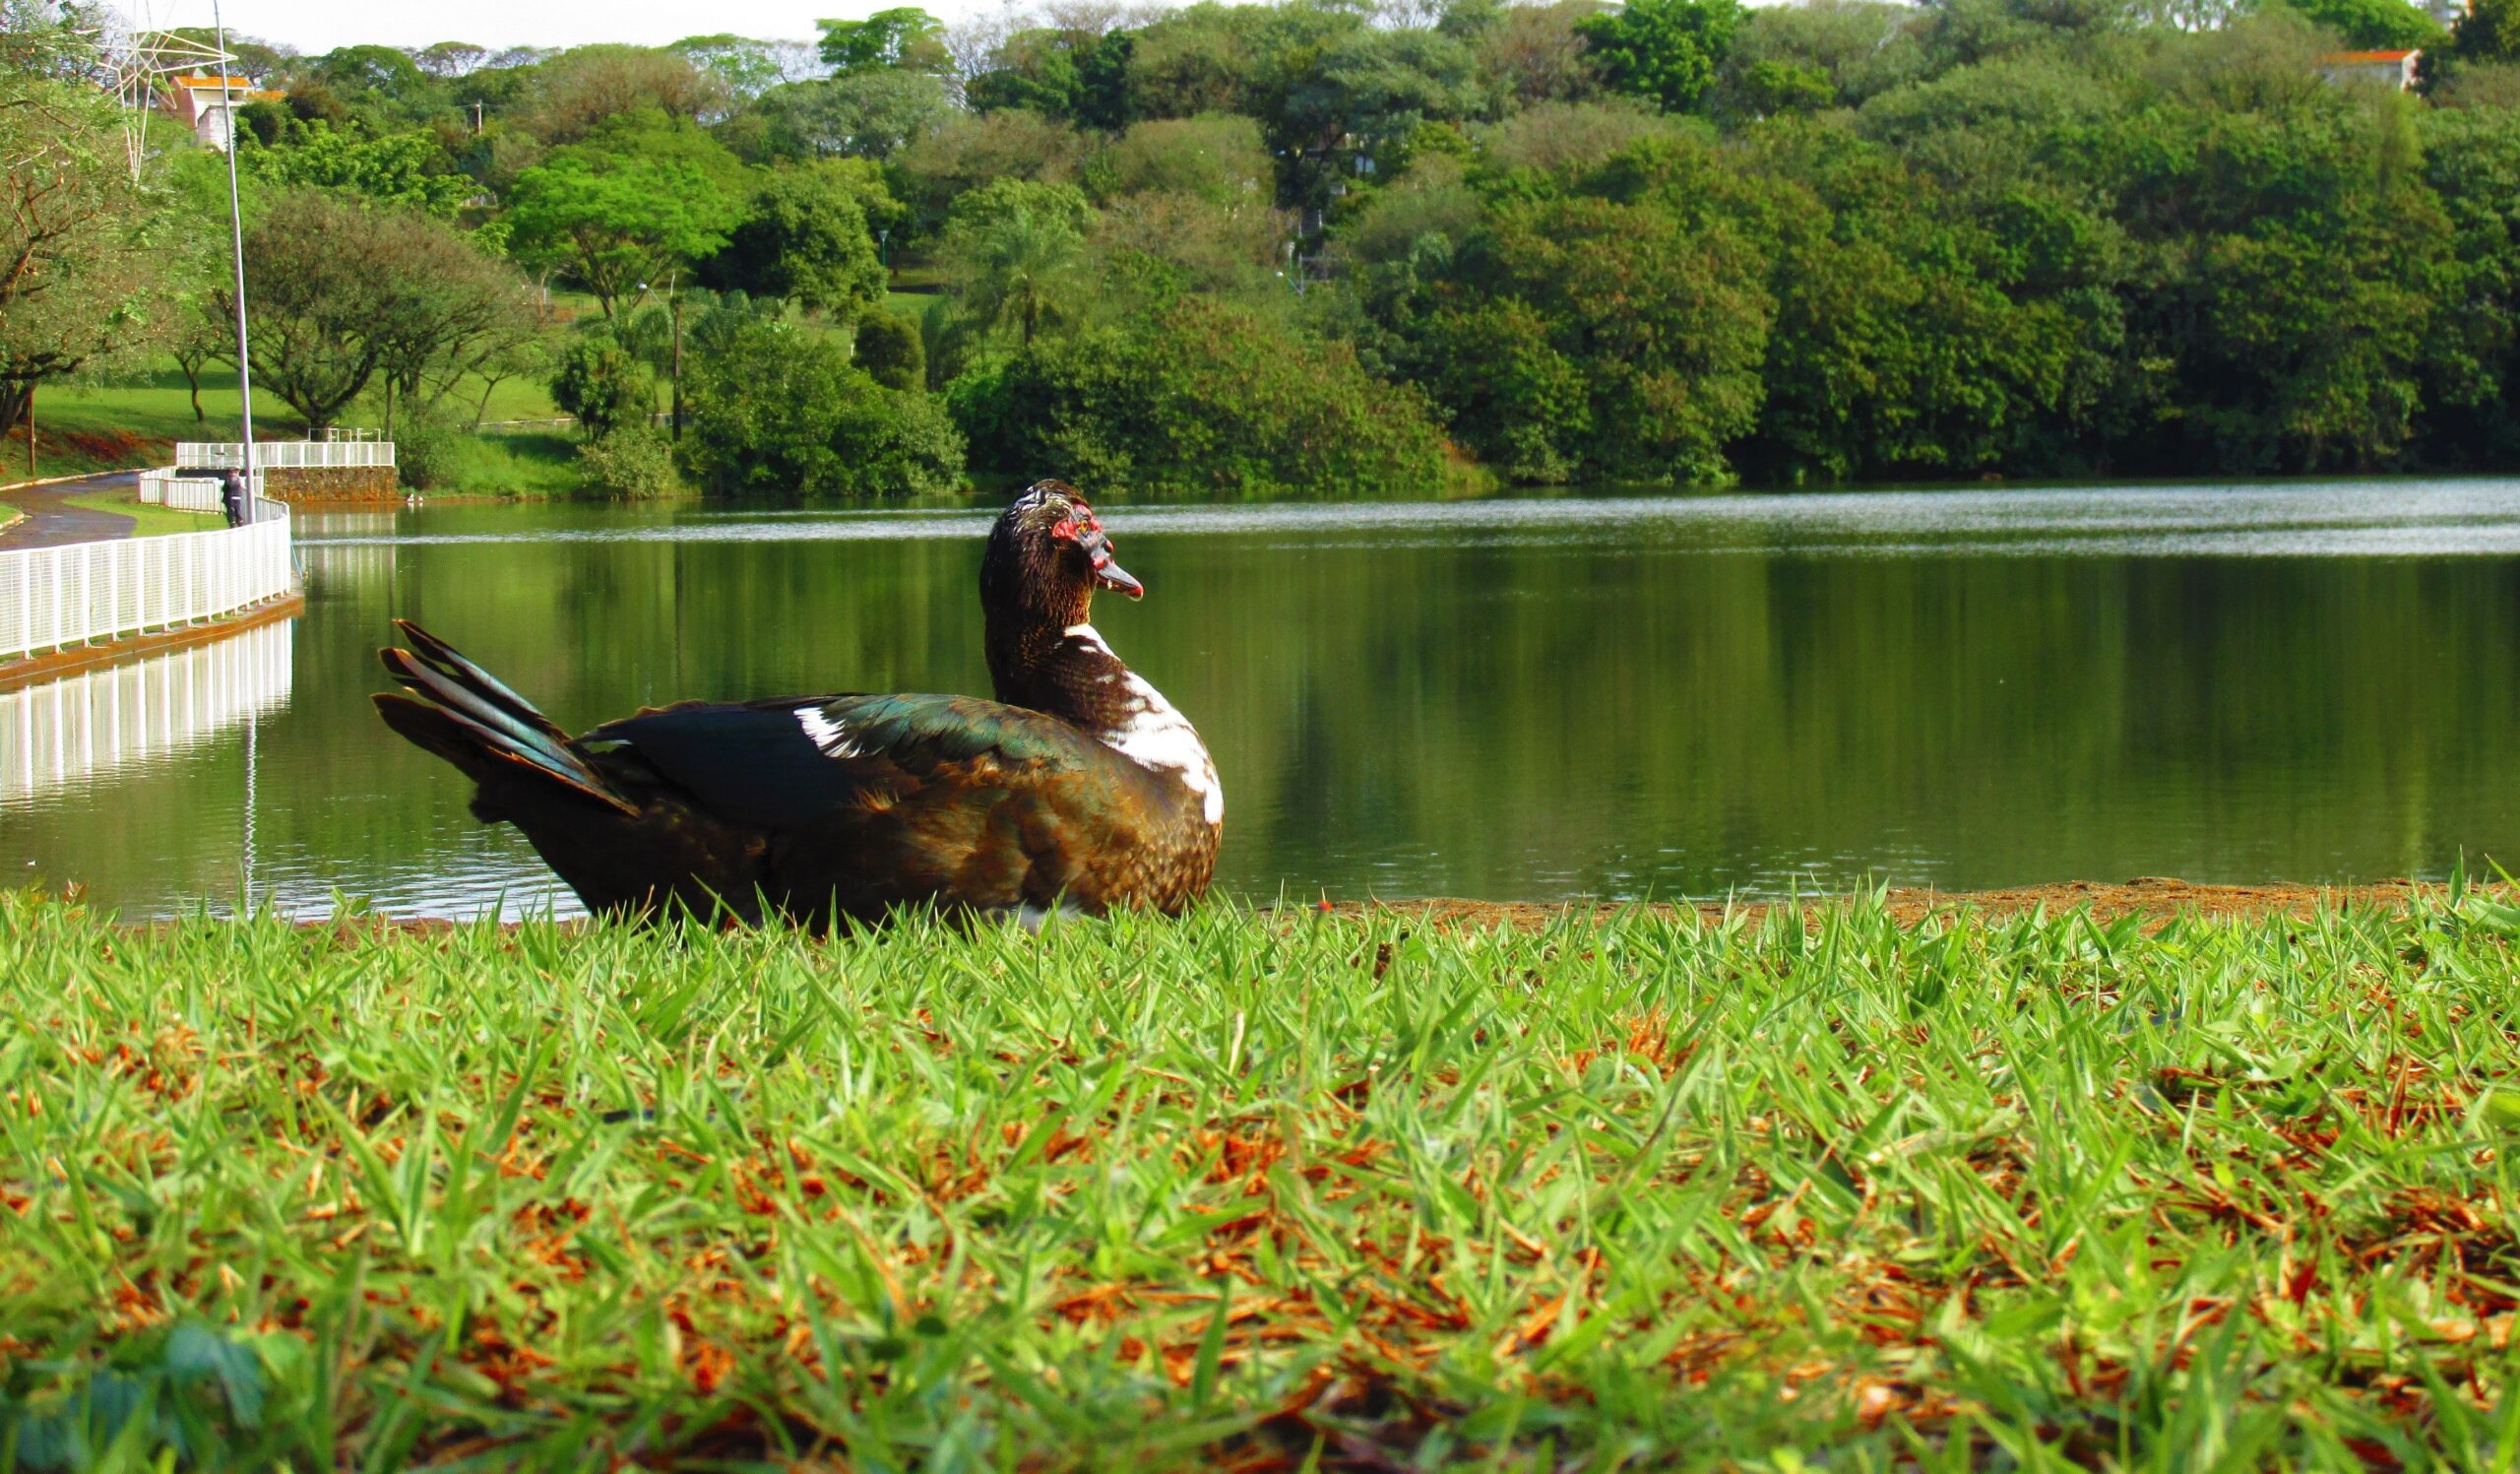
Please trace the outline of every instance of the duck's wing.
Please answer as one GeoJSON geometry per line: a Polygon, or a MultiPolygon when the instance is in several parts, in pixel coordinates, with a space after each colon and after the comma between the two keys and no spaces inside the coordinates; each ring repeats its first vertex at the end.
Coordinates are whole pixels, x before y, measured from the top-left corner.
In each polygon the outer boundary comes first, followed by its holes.
{"type": "Polygon", "coordinates": [[[719,705],[690,703],[650,711],[595,729],[577,740],[603,771],[636,785],[649,781],[678,791],[715,817],[779,833],[820,826],[838,813],[885,811],[923,796],[923,809],[952,795],[1026,797],[1066,811],[1150,809],[1162,800],[1152,775],[1068,722],[1022,708],[962,696],[846,694],[719,705]]]}

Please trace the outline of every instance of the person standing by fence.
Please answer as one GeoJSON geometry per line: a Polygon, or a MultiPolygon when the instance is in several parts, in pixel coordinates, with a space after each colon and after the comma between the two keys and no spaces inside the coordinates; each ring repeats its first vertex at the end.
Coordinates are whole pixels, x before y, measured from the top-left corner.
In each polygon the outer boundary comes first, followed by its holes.
{"type": "Polygon", "coordinates": [[[232,528],[242,524],[246,491],[243,476],[236,470],[230,469],[223,473],[220,481],[220,503],[227,525],[232,528]]]}

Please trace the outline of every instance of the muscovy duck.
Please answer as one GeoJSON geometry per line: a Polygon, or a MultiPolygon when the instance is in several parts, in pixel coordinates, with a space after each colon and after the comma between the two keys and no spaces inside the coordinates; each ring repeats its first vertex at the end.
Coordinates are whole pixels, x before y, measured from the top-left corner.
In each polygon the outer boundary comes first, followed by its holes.
{"type": "Polygon", "coordinates": [[[413,649],[380,651],[386,670],[409,691],[372,697],[392,729],[465,772],[478,787],[471,808],[484,822],[511,821],[595,913],[645,917],[678,905],[701,917],[759,923],[767,912],[821,931],[839,918],[874,923],[899,906],[932,903],[946,912],[1039,918],[1063,907],[1094,915],[1124,906],[1176,914],[1208,888],[1221,839],[1224,798],[1211,757],[1186,718],[1115,656],[1088,618],[1097,588],[1142,597],[1084,496],[1060,481],[1033,484],[994,523],[979,569],[987,662],[997,697],[854,694],[646,709],[573,738],[498,679],[411,622],[396,621],[413,649]]]}

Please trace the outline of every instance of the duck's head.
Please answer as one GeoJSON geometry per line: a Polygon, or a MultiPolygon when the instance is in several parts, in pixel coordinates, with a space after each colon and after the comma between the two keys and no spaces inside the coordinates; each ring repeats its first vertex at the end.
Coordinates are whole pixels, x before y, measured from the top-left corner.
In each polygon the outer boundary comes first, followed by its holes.
{"type": "Polygon", "coordinates": [[[1046,480],[1033,483],[1005,510],[992,529],[982,562],[981,591],[984,603],[993,609],[1021,606],[1059,625],[1085,622],[1093,593],[1107,589],[1137,600],[1144,587],[1115,561],[1106,533],[1083,495],[1062,481],[1046,480]]]}

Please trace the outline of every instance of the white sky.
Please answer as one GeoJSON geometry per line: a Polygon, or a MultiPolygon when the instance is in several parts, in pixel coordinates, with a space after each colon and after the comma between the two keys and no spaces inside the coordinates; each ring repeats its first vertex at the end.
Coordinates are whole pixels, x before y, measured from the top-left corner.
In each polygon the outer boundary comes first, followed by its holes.
{"type": "MultiPolygon", "coordinates": [[[[702,5],[670,0],[420,0],[416,3],[379,4],[356,0],[220,0],[223,19],[234,32],[315,53],[362,41],[408,47],[452,39],[498,47],[514,45],[556,46],[598,41],[661,44],[696,33],[729,32],[769,39],[813,39],[819,17],[857,18],[904,0],[712,0],[702,5]]],[[[151,28],[212,24],[212,0],[119,0],[119,7],[134,24],[151,28]]],[[[998,8],[994,0],[932,0],[923,7],[946,19],[998,8]]]]}

